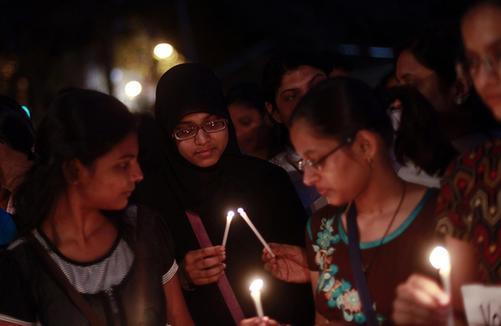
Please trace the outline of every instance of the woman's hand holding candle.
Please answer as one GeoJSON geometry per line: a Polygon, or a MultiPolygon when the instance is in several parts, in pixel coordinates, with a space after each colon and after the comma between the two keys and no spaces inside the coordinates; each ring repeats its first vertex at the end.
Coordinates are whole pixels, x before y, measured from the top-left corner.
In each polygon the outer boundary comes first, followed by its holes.
{"type": "Polygon", "coordinates": [[[272,274],[275,278],[292,283],[310,283],[310,272],[308,267],[305,249],[298,246],[270,243],[269,245],[271,249],[275,254],[275,256],[271,256],[267,250],[263,249],[262,261],[263,261],[265,269],[272,274]]]}
{"type": "Polygon", "coordinates": [[[398,325],[446,325],[450,309],[450,298],[436,281],[424,276],[415,274],[410,276],[408,280],[397,288],[397,294],[393,306],[393,321],[398,325]]]}
{"type": "Polygon", "coordinates": [[[202,249],[187,252],[183,262],[185,273],[191,283],[195,285],[203,285],[217,282],[224,272],[226,266],[224,263],[226,256],[225,251],[223,246],[215,246],[211,247],[207,247],[202,249]]]}

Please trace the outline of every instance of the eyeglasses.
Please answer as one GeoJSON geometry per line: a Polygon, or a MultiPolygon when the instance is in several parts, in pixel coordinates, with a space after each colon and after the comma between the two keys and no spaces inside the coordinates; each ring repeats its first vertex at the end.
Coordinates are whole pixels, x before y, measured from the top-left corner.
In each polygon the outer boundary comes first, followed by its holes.
{"type": "Polygon", "coordinates": [[[328,157],[332,155],[346,145],[351,143],[353,141],[350,137],[345,139],[342,143],[334,148],[326,154],[324,155],[320,158],[314,161],[313,160],[303,159],[299,160],[298,165],[298,169],[303,172],[305,171],[307,167],[312,168],[318,171],[319,171],[325,161],[328,157]]]}
{"type": "Polygon", "coordinates": [[[495,72],[501,75],[501,51],[497,50],[482,57],[474,56],[467,58],[466,63],[470,73],[473,77],[477,76],[480,72],[483,67],[485,72],[495,72]]]}
{"type": "Polygon", "coordinates": [[[209,133],[215,133],[226,129],[227,125],[227,119],[218,119],[216,120],[212,120],[204,121],[201,125],[193,124],[195,123],[188,124],[184,126],[175,128],[172,135],[175,139],[180,141],[190,139],[195,137],[200,129],[204,130],[204,132],[209,133]]]}

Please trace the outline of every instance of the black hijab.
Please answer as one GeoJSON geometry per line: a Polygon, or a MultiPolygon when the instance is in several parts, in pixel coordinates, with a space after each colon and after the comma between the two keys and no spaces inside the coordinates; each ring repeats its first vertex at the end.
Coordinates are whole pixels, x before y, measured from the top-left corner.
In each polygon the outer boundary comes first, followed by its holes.
{"type": "Polygon", "coordinates": [[[232,158],[240,156],[234,129],[227,110],[221,82],[209,68],[201,64],[195,63],[186,63],[174,67],[165,73],[161,78],[157,86],[156,93],[155,118],[163,134],[163,138],[167,139],[166,150],[167,158],[174,173],[175,179],[175,192],[184,207],[199,213],[201,206],[215,190],[219,188],[224,182],[225,171],[232,165],[228,163],[232,158]],[[203,168],[193,165],[180,155],[172,135],[173,130],[186,115],[201,112],[207,113],[227,119],[229,136],[227,145],[220,159],[214,166],[203,168]]]}
{"type": "MultiPolygon", "coordinates": [[[[201,248],[185,213],[186,209],[198,213],[213,245],[221,243],[225,226],[227,210],[243,206],[252,218],[255,225],[267,240],[274,242],[304,245],[304,210],[285,171],[265,161],[241,155],[238,149],[234,130],[224,100],[221,83],[210,69],[200,64],[189,63],[177,66],[166,72],[158,83],[156,97],[155,118],[144,116],[139,130],[140,152],[140,161],[145,178],[137,187],[134,200],[160,211],[169,227],[175,241],[175,255],[178,261],[182,262],[187,252],[201,248]],[[185,115],[199,112],[207,113],[228,119],[229,141],[220,159],[213,167],[203,168],[193,165],[181,156],[172,135],[172,131],[185,115]]],[[[242,280],[251,275],[266,275],[261,262],[262,246],[242,219],[236,219],[232,224],[227,246],[227,277],[246,315],[254,315],[254,308],[246,286],[242,286],[242,280]]],[[[300,324],[310,324],[311,306],[306,298],[311,297],[310,288],[276,281],[269,278],[267,282],[274,295],[272,300],[263,299],[271,316],[280,320],[300,324]]],[[[195,291],[185,291],[185,299],[197,325],[229,325],[234,324],[217,286],[213,284],[197,287],[195,291]]]]}

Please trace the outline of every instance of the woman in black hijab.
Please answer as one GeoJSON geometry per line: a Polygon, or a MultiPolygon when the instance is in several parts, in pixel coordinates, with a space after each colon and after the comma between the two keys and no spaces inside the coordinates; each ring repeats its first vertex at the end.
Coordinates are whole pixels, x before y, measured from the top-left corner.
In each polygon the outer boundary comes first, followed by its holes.
{"type": "Polygon", "coordinates": [[[185,277],[185,296],[196,325],[233,325],[245,317],[256,315],[248,288],[252,278],[258,276],[264,279],[263,305],[266,314],[278,320],[296,325],[311,325],[313,317],[312,302],[305,303],[305,298],[311,297],[310,289],[302,285],[288,284],[275,280],[267,275],[261,264],[262,246],[242,218],[233,218],[226,247],[221,246],[228,210],[243,207],[267,241],[294,244],[301,244],[304,240],[304,226],[297,222],[304,220],[305,213],[285,171],[263,161],[241,155],[238,149],[235,135],[224,100],[221,83],[211,70],[202,65],[192,63],[175,66],[163,75],[157,86],[155,113],[155,121],[145,118],[140,136],[142,147],[140,156],[145,178],[136,193],[136,200],[155,208],[162,212],[170,225],[175,242],[176,258],[181,262],[185,277]]]}

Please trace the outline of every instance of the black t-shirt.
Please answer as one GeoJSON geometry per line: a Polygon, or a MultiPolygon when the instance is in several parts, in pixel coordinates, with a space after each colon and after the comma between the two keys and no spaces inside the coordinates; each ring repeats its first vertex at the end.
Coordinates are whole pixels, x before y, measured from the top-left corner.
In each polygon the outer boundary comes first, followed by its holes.
{"type": "MultiPolygon", "coordinates": [[[[114,244],[107,254],[92,262],[80,263],[63,256],[39,230],[33,230],[33,234],[63,272],[70,282],[82,295],[96,312],[110,325],[166,325],[166,306],[163,287],[176,273],[177,265],[170,251],[170,243],[169,234],[162,221],[157,215],[144,207],[131,206],[120,216],[112,217],[120,233],[114,244]]],[[[88,322],[48,272],[28,241],[22,238],[12,244],[0,258],[0,320],[22,325],[30,325],[38,322],[43,325],[89,325],[88,322]]]]}

